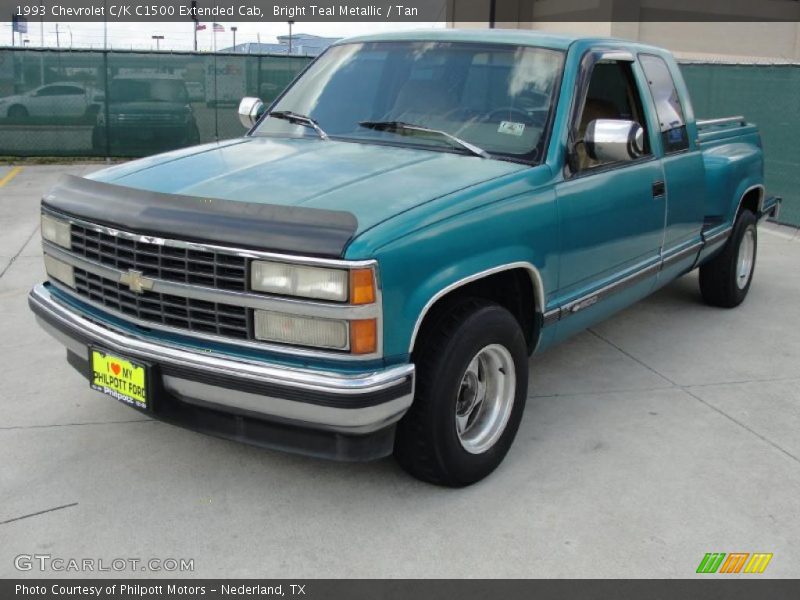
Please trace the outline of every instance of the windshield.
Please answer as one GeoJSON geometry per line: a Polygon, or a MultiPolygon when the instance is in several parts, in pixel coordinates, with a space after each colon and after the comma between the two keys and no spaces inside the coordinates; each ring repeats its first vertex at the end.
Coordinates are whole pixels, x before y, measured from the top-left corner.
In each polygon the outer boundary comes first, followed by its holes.
{"type": "Polygon", "coordinates": [[[136,102],[140,101],[151,102],[187,103],[187,97],[186,88],[181,80],[165,79],[144,80],[134,79],[119,79],[111,81],[110,98],[111,102],[136,102]]]}
{"type": "MultiPolygon", "coordinates": [[[[437,150],[464,151],[441,137],[402,136],[392,129],[377,130],[360,125],[365,122],[398,122],[443,131],[493,154],[527,160],[540,159],[563,61],[562,52],[539,48],[468,43],[420,42],[378,42],[333,46],[290,88],[274,107],[273,111],[290,111],[313,118],[329,136],[340,139],[430,147],[437,150]]],[[[282,120],[266,118],[257,128],[255,135],[316,136],[313,130],[282,120]]]]}

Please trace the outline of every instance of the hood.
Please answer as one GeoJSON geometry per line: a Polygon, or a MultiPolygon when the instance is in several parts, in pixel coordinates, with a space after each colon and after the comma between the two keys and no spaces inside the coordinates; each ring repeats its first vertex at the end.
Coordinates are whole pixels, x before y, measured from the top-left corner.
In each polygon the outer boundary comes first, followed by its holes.
{"type": "Polygon", "coordinates": [[[249,137],[134,161],[92,174],[90,179],[153,192],[271,205],[352,213],[357,221],[356,235],[396,215],[455,191],[526,168],[525,165],[440,152],[381,145],[302,139],[249,137]]]}

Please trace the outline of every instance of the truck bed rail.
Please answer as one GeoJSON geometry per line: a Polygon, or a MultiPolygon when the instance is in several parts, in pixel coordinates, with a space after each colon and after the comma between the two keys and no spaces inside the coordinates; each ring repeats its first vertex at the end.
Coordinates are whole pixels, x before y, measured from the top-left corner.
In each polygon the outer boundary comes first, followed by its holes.
{"type": "Polygon", "coordinates": [[[747,122],[744,116],[735,116],[731,117],[719,118],[714,119],[698,120],[696,122],[697,129],[703,129],[711,127],[727,125],[734,125],[745,126],[747,122]]]}

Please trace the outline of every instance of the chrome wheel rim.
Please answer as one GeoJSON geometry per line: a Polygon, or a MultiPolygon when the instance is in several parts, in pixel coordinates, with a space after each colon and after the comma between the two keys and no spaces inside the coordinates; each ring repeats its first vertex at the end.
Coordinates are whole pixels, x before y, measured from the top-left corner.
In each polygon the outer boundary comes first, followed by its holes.
{"type": "Polygon", "coordinates": [[[470,362],[461,380],[458,391],[455,414],[455,425],[459,440],[463,448],[471,454],[480,454],[490,449],[497,441],[504,431],[513,407],[516,388],[516,374],[513,359],[509,351],[503,345],[491,344],[480,350],[470,362]]]}
{"type": "Polygon", "coordinates": [[[736,282],[739,289],[744,289],[748,283],[754,266],[755,250],[756,245],[755,240],[755,229],[751,226],[746,229],[740,244],[737,260],[736,275],[736,282]]]}

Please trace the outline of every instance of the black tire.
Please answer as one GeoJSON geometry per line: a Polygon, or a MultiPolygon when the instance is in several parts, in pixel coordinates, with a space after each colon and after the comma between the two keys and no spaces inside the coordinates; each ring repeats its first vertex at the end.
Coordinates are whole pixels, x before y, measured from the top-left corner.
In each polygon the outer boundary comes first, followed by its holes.
{"type": "Polygon", "coordinates": [[[737,219],[731,236],[722,251],[711,260],[700,267],[699,278],[701,293],[704,301],[711,306],[726,308],[734,308],[743,302],[750,288],[755,270],[755,266],[757,254],[757,218],[750,210],[743,210],[737,219]],[[738,272],[740,248],[748,235],[752,235],[752,263],[745,280],[741,279],[738,272]]]}
{"type": "Polygon", "coordinates": [[[29,113],[25,106],[19,105],[12,105],[8,110],[7,115],[9,119],[19,120],[27,118],[29,115],[29,113]]]}
{"type": "Polygon", "coordinates": [[[462,487],[479,481],[496,469],[510,448],[520,423],[527,394],[528,370],[526,342],[520,325],[510,312],[494,303],[478,299],[468,299],[452,305],[432,316],[421,332],[413,358],[417,368],[416,394],[414,404],[398,425],[394,450],[395,459],[411,475],[426,482],[453,487],[462,487]],[[516,379],[510,413],[503,429],[498,429],[498,436],[491,446],[480,453],[467,452],[459,437],[456,426],[456,410],[463,378],[471,362],[483,350],[492,345],[500,345],[513,362],[516,379]]]}

